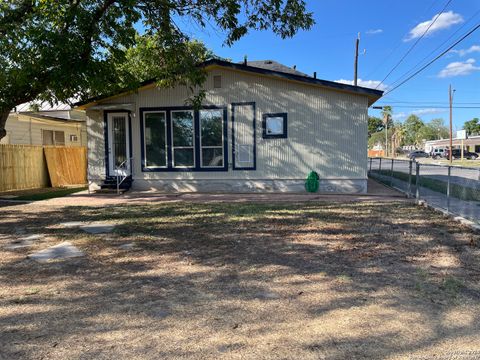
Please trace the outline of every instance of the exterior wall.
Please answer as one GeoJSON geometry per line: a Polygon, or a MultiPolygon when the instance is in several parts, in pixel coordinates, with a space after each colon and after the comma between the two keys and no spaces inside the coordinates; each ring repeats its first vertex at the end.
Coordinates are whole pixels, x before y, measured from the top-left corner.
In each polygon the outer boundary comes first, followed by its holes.
{"type": "Polygon", "coordinates": [[[73,122],[42,119],[20,114],[11,114],[7,120],[5,128],[7,132],[7,137],[2,139],[1,143],[9,144],[42,145],[42,130],[47,130],[64,131],[65,135],[65,146],[87,146],[86,135],[86,124],[79,122],[73,122]],[[70,141],[70,135],[76,135],[79,141],[70,141]]]}
{"type": "MultiPolygon", "coordinates": [[[[343,192],[365,192],[367,175],[367,118],[368,100],[366,96],[344,93],[314,86],[221,68],[210,70],[205,87],[207,93],[204,105],[228,106],[228,172],[142,172],[140,156],[141,150],[139,108],[183,106],[189,94],[185,86],[168,89],[148,88],[135,93],[103,101],[98,105],[115,104],[131,105],[133,155],[134,159],[133,170],[134,187],[140,189],[157,189],[171,191],[221,190],[250,191],[304,191],[304,182],[311,169],[319,173],[323,185],[320,190],[343,192]],[[232,102],[256,102],[256,170],[232,170],[232,102]],[[288,113],[288,139],[262,139],[262,113],[288,113]],[[217,75],[222,75],[222,89],[213,89],[213,77],[217,75]]],[[[103,111],[87,111],[89,162],[89,178],[94,183],[99,182],[105,175],[105,147],[103,111]]]]}

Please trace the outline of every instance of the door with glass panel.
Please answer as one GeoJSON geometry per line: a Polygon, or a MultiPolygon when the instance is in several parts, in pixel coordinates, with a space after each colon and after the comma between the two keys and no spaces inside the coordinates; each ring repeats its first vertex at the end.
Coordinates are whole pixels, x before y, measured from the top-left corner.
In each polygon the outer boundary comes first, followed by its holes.
{"type": "Polygon", "coordinates": [[[128,113],[109,113],[107,117],[108,127],[108,149],[109,171],[110,175],[117,175],[126,176],[131,174],[129,138],[128,113]]]}

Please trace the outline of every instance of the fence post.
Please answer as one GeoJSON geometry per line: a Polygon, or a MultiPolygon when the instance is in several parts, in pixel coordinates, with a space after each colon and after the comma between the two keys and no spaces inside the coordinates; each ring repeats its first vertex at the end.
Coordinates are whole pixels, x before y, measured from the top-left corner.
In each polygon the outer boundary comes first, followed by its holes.
{"type": "Polygon", "coordinates": [[[372,170],[372,162],[373,158],[371,156],[369,159],[370,161],[369,172],[373,171],[372,170]]]}
{"type": "Polygon", "coordinates": [[[409,175],[408,180],[407,197],[410,198],[411,196],[411,190],[412,166],[412,162],[410,159],[409,164],[409,175]]]}
{"type": "Polygon", "coordinates": [[[448,170],[447,185],[447,214],[451,213],[450,212],[450,186],[451,170],[451,166],[448,166],[448,170]]]}
{"type": "Polygon", "coordinates": [[[391,165],[390,180],[390,186],[393,187],[393,172],[394,164],[394,160],[392,157],[391,161],[391,165]]]}
{"type": "Polygon", "coordinates": [[[381,168],[382,162],[382,158],[380,158],[379,165],[379,175],[381,175],[381,168]]]}
{"type": "Polygon", "coordinates": [[[419,189],[420,183],[420,163],[416,162],[416,198],[417,202],[419,201],[420,197],[420,193],[419,189]]]}

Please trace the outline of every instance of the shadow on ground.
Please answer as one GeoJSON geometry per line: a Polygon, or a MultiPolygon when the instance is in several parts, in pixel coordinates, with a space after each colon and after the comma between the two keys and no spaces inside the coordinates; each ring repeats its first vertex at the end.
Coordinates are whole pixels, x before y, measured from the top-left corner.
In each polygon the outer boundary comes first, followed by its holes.
{"type": "Polygon", "coordinates": [[[406,202],[364,202],[339,204],[324,203],[286,204],[204,204],[182,203],[97,207],[52,207],[37,209],[34,204],[4,208],[0,228],[0,250],[2,254],[0,273],[0,358],[199,358],[300,358],[304,359],[389,358],[457,351],[480,355],[480,267],[477,235],[431,211],[406,202]],[[65,240],[70,241],[87,253],[87,257],[39,265],[24,257],[30,251],[65,240]],[[61,221],[105,221],[118,224],[112,234],[88,235],[76,228],[62,228],[61,221]],[[41,232],[46,238],[28,250],[8,251],[3,248],[10,239],[41,232]],[[124,244],[134,244],[130,250],[120,249],[124,244]]]}

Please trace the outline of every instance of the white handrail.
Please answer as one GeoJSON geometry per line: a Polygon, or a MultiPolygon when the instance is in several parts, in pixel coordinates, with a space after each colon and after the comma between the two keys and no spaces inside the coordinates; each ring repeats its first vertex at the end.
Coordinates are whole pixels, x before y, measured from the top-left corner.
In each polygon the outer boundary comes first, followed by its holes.
{"type": "Polygon", "coordinates": [[[121,175],[118,170],[120,170],[126,167],[127,171],[128,169],[127,162],[130,161],[130,169],[132,169],[133,160],[133,156],[132,158],[125,159],[122,163],[115,167],[116,173],[116,180],[117,194],[120,194],[120,186],[126,179],[131,174],[127,175],[121,175]],[[121,181],[120,179],[121,177],[121,181]]]}

